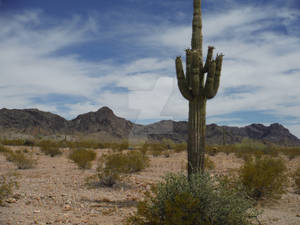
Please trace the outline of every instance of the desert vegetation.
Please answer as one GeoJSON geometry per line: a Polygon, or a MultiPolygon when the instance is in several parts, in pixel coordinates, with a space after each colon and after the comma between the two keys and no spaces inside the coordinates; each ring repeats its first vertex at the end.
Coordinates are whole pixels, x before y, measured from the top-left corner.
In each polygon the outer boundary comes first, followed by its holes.
{"type": "Polygon", "coordinates": [[[69,155],[69,159],[70,159],[77,164],[80,169],[87,169],[91,168],[91,162],[96,159],[96,152],[92,151],[94,150],[86,149],[74,149],[73,151],[72,149],[69,155]]]}
{"type": "Polygon", "coordinates": [[[149,160],[148,156],[138,151],[129,151],[131,152],[122,153],[106,154],[101,157],[98,162],[97,172],[97,176],[99,180],[99,184],[106,186],[112,186],[120,180],[122,175],[138,172],[144,169],[149,166],[149,160]]]}
{"type": "Polygon", "coordinates": [[[52,141],[48,140],[43,140],[45,141],[40,141],[38,145],[40,148],[41,152],[42,152],[47,155],[51,155],[49,156],[53,157],[57,155],[61,155],[62,153],[59,148],[60,147],[57,142],[52,141]]]}
{"type": "Polygon", "coordinates": [[[206,173],[202,174],[195,173],[188,178],[182,174],[170,174],[164,177],[163,181],[157,184],[153,189],[153,195],[148,194],[146,200],[139,202],[136,213],[128,218],[127,224],[138,225],[150,224],[161,225],[169,224],[178,225],[186,224],[187,225],[195,224],[200,225],[212,224],[221,225],[246,225],[255,224],[250,221],[259,214],[255,209],[252,201],[246,198],[246,194],[236,189],[231,189],[224,180],[213,178],[206,173]]]}
{"type": "Polygon", "coordinates": [[[287,175],[286,173],[287,169],[284,161],[280,158],[275,159],[270,157],[257,157],[256,155],[255,159],[251,159],[246,161],[244,165],[241,168],[239,172],[239,177],[240,181],[244,186],[249,196],[255,199],[272,198],[279,198],[284,191],[285,193],[285,189],[287,185],[287,175]]]}
{"type": "Polygon", "coordinates": [[[17,150],[18,151],[13,151],[8,148],[1,146],[0,149],[2,150],[0,150],[6,158],[7,161],[14,163],[17,167],[19,169],[30,169],[35,167],[37,163],[37,159],[34,157],[32,153],[28,152],[28,151],[26,148],[17,150]]]}
{"type": "Polygon", "coordinates": [[[293,179],[294,179],[295,185],[296,193],[300,194],[300,166],[298,166],[298,168],[296,170],[292,175],[293,179]]]}
{"type": "Polygon", "coordinates": [[[206,139],[206,105],[207,101],[215,97],[219,88],[221,72],[222,70],[223,54],[217,54],[214,60],[213,55],[214,47],[209,45],[206,60],[204,61],[202,48],[203,46],[202,23],[201,0],[193,0],[193,6],[192,36],[191,45],[191,49],[186,49],[186,70],[184,73],[181,57],[177,57],[175,61],[178,87],[182,95],[189,103],[188,126],[188,141],[187,145],[188,157],[188,173],[189,177],[193,173],[201,171],[205,171],[204,170],[206,139]]]}
{"type": "Polygon", "coordinates": [[[4,206],[4,201],[9,198],[9,197],[13,195],[14,189],[16,189],[18,186],[17,178],[18,174],[16,173],[6,173],[8,174],[4,174],[0,175],[0,206],[4,206]]]}
{"type": "MultiPolygon", "coordinates": [[[[148,224],[145,222],[154,221],[165,212],[165,224],[180,224],[184,220],[188,224],[194,224],[201,213],[208,221],[213,220],[215,224],[231,220],[241,224],[258,224],[257,220],[262,221],[268,221],[261,207],[257,208],[260,202],[270,202],[272,207],[278,203],[272,203],[272,201],[279,201],[280,210],[284,207],[281,202],[282,197],[298,195],[299,187],[299,153],[298,148],[280,147],[266,144],[252,140],[245,140],[238,144],[230,145],[209,146],[205,159],[206,174],[196,181],[195,186],[188,187],[186,152],[186,144],[165,140],[161,142],[141,142],[133,144],[129,147],[122,142],[105,145],[105,148],[71,148],[45,141],[36,146],[8,146],[0,145],[1,164],[10,169],[1,169],[1,201],[12,206],[26,200],[27,197],[10,201],[15,203],[7,203],[5,199],[14,198],[12,192],[19,192],[15,185],[17,180],[9,178],[6,172],[11,172],[18,168],[14,161],[27,162],[19,159],[23,157],[31,158],[38,162],[30,171],[30,176],[41,176],[36,174],[45,174],[46,178],[65,175],[60,184],[56,179],[55,184],[48,181],[44,185],[38,184],[38,186],[45,186],[45,191],[52,186],[60,185],[60,189],[67,193],[71,191],[74,195],[82,195],[78,193],[91,193],[90,203],[84,203],[82,199],[72,200],[72,204],[66,203],[75,209],[80,204],[91,204],[95,201],[99,202],[97,206],[101,212],[94,220],[99,224],[106,224],[100,218],[115,218],[113,224],[148,224]],[[49,157],[50,154],[40,154],[42,145],[49,146],[54,146],[62,153],[57,157],[49,157]],[[208,181],[204,189],[205,193],[195,193],[198,197],[190,193],[190,188],[197,189],[203,180],[208,181]],[[205,208],[200,202],[211,200],[211,204],[205,204],[205,208]],[[242,217],[237,218],[234,213],[242,214],[242,217]],[[44,168],[49,164],[48,175],[44,168]],[[119,148],[107,147],[107,146],[126,146],[119,148]],[[153,155],[156,147],[159,154],[153,155]],[[64,172],[53,172],[53,170],[64,170],[64,172]],[[98,193],[104,196],[98,200],[98,193]],[[186,218],[187,213],[194,216],[186,218]],[[233,210],[233,214],[229,214],[229,209],[233,210]],[[172,212],[178,212],[172,218],[172,212]],[[256,209],[262,212],[259,216],[256,209]],[[78,182],[82,183],[78,186],[74,185],[78,182]],[[173,196],[169,200],[165,196],[173,196]],[[288,157],[291,152],[294,157],[288,157]],[[183,191],[177,193],[177,188],[183,191]],[[165,176],[172,171],[172,175],[165,176]],[[193,207],[200,210],[193,211],[193,207]],[[225,205],[229,208],[220,208],[225,205]],[[283,153],[286,148],[288,153],[283,153]],[[220,215],[226,215],[221,219],[220,215]],[[119,198],[124,200],[115,200],[119,198]]],[[[35,179],[30,178],[30,183],[24,183],[28,175],[25,170],[18,170],[23,176],[18,181],[21,190],[26,193],[27,186],[34,185],[35,179]]],[[[34,207],[28,202],[26,207],[34,207]]],[[[6,215],[11,215],[4,207],[6,215]]],[[[262,224],[272,224],[272,222],[265,222],[262,224]]]]}

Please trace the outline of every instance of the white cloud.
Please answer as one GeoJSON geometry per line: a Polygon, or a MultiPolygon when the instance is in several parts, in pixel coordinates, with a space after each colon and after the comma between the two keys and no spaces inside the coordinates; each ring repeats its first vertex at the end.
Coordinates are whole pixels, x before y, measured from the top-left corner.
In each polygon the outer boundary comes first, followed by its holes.
{"type": "MultiPolygon", "coordinates": [[[[27,108],[36,106],[42,109],[58,113],[68,118],[73,118],[78,114],[96,110],[105,105],[111,107],[118,115],[135,120],[176,118],[174,119],[186,119],[188,110],[187,101],[183,99],[178,90],[175,77],[174,59],[170,58],[178,54],[184,55],[184,49],[190,45],[191,29],[191,24],[175,26],[161,24],[156,24],[157,30],[150,25],[151,32],[145,30],[145,24],[141,24],[125,32],[126,39],[130,39],[130,33],[142,52],[157,50],[156,56],[151,55],[121,64],[109,58],[100,62],[86,61],[75,55],[58,55],[57,52],[67,47],[78,45],[92,40],[96,37],[105,38],[117,31],[109,30],[110,34],[103,33],[95,18],[83,19],[77,16],[47,28],[43,27],[44,20],[43,13],[38,11],[28,11],[8,19],[0,20],[0,66],[1,70],[0,101],[2,107],[15,108],[27,108]],[[53,93],[58,94],[84,97],[87,102],[64,103],[70,111],[62,111],[54,104],[32,102],[32,98],[53,93]],[[116,91],[118,87],[128,89],[129,93],[116,91]]],[[[262,8],[244,7],[204,16],[203,24],[204,30],[204,53],[208,44],[216,46],[216,51],[225,53],[220,89],[218,95],[212,100],[208,102],[207,109],[210,117],[209,122],[226,122],[221,115],[246,110],[261,110],[266,111],[271,115],[284,119],[290,115],[298,119],[296,124],[286,120],[286,125],[300,137],[300,90],[298,86],[300,82],[299,62],[300,54],[300,38],[293,33],[288,35],[273,31],[279,20],[273,21],[275,17],[280,18],[281,26],[286,28],[286,33],[294,30],[288,26],[294,22],[298,14],[288,9],[262,8]],[[295,69],[294,73],[287,72],[295,69]],[[234,88],[239,91],[233,92],[234,88]]],[[[238,118],[237,123],[243,125],[243,118],[238,118]]],[[[123,30],[118,30],[121,37],[123,30]]]]}
{"type": "MultiPolygon", "coordinates": [[[[235,9],[218,14],[206,15],[203,22],[205,43],[216,47],[216,51],[225,53],[222,73],[221,86],[217,97],[207,104],[208,115],[221,118],[223,114],[241,111],[264,111],[284,120],[289,115],[300,119],[300,91],[299,87],[300,79],[299,65],[300,51],[300,37],[272,30],[276,26],[281,26],[281,30],[285,25],[287,32],[289,29],[289,25],[297,19],[300,14],[285,8],[277,9],[269,7],[265,8],[255,8],[248,7],[235,9]],[[231,88],[242,88],[237,93],[230,93],[233,89],[231,88]],[[286,72],[292,69],[296,70],[292,75],[286,72]],[[278,24],[280,20],[284,23],[278,24]]],[[[147,38],[160,43],[168,48],[172,47],[182,54],[184,37],[190,37],[191,29],[187,26],[181,26],[167,29],[165,33],[158,33],[153,36],[147,38]]],[[[299,131],[296,135],[300,136],[299,131]]]]}

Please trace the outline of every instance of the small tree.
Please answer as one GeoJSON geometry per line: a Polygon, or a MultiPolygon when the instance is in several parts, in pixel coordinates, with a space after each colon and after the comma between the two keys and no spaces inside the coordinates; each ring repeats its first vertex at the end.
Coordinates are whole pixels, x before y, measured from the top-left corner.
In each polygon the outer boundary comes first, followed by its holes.
{"type": "Polygon", "coordinates": [[[213,60],[213,51],[214,47],[209,46],[205,64],[203,64],[202,45],[202,30],[201,7],[201,0],[194,0],[194,8],[192,32],[192,42],[191,40],[192,49],[186,49],[186,76],[184,73],[181,58],[179,57],[176,58],[176,70],[179,89],[184,98],[189,101],[188,139],[188,172],[189,176],[193,173],[199,170],[203,171],[204,169],[205,138],[206,124],[206,101],[213,98],[216,94],[218,90],[221,72],[223,56],[222,54],[218,55],[213,60]],[[206,81],[204,84],[206,72],[207,73],[206,81]]]}

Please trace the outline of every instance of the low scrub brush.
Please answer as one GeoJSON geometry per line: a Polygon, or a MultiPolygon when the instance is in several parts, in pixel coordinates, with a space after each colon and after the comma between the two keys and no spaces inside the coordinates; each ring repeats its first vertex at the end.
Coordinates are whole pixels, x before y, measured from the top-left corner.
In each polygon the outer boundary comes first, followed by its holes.
{"type": "Polygon", "coordinates": [[[300,194],[300,166],[299,166],[294,173],[293,176],[295,183],[296,193],[300,194]]]}
{"type": "Polygon", "coordinates": [[[16,179],[18,175],[15,173],[8,173],[10,174],[2,175],[0,177],[0,206],[3,206],[4,204],[4,200],[11,196],[13,194],[13,190],[18,187],[18,183],[17,183],[16,179]]]}
{"type": "Polygon", "coordinates": [[[279,158],[274,158],[267,156],[258,157],[249,159],[241,168],[239,172],[239,180],[244,186],[249,196],[257,200],[261,199],[276,198],[280,198],[281,194],[285,192],[285,188],[287,183],[287,178],[286,173],[287,169],[283,160],[279,158]]]}
{"type": "Polygon", "coordinates": [[[39,144],[41,152],[42,152],[46,155],[51,155],[49,156],[53,157],[57,155],[61,155],[62,153],[59,148],[58,144],[56,142],[48,141],[41,141],[39,144]]]}
{"type": "Polygon", "coordinates": [[[96,159],[96,152],[92,151],[94,150],[79,149],[77,150],[72,150],[69,156],[69,160],[70,159],[76,163],[80,169],[87,169],[91,168],[91,162],[96,159]]]}
{"type": "Polygon", "coordinates": [[[139,151],[132,151],[125,153],[118,153],[103,155],[99,161],[98,167],[97,169],[100,182],[105,186],[113,186],[120,179],[120,175],[138,172],[149,166],[149,160],[148,156],[139,151]]]}
{"type": "Polygon", "coordinates": [[[32,153],[27,154],[23,153],[27,151],[25,150],[21,151],[17,151],[15,152],[11,151],[7,153],[6,152],[6,157],[7,161],[14,163],[17,167],[19,169],[30,169],[35,167],[37,163],[37,160],[34,158],[32,153]]]}
{"type": "Polygon", "coordinates": [[[185,175],[179,174],[170,174],[165,177],[163,181],[153,188],[152,193],[146,194],[146,199],[138,203],[137,212],[133,215],[127,218],[127,225],[143,225],[147,224],[158,225],[167,225],[165,224],[179,225],[253,225],[253,218],[257,216],[258,212],[253,207],[253,202],[247,198],[245,193],[228,187],[227,183],[220,179],[211,177],[205,174],[194,174],[188,179],[185,175]]]}

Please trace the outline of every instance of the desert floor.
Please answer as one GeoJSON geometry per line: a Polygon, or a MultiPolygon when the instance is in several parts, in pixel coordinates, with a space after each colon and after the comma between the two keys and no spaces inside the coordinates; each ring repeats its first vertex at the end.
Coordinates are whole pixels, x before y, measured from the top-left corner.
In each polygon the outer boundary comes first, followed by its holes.
{"type": "MultiPolygon", "coordinates": [[[[0,154],[0,174],[5,174],[11,171],[15,171],[20,175],[18,178],[19,188],[15,190],[14,195],[7,203],[5,207],[0,207],[0,225],[58,224],[90,224],[107,225],[112,224],[116,225],[121,224],[125,217],[134,211],[137,200],[142,199],[145,191],[149,190],[152,184],[160,180],[163,175],[169,172],[177,172],[184,171],[186,163],[186,152],[171,154],[168,159],[164,156],[152,157],[150,167],[139,173],[133,174],[126,178],[126,185],[122,185],[114,188],[105,188],[101,187],[89,189],[85,184],[85,179],[90,176],[96,174],[96,160],[91,169],[85,170],[81,170],[71,161],[67,158],[68,150],[63,150],[63,155],[52,158],[41,154],[38,148],[27,147],[29,151],[33,152],[38,161],[37,165],[34,169],[21,170],[17,170],[14,164],[7,162],[4,156],[0,154]]],[[[262,225],[300,225],[300,195],[295,194],[291,186],[280,200],[260,204],[259,208],[265,210],[259,218],[262,225]]],[[[227,155],[223,153],[218,153],[217,155],[209,157],[214,161],[216,168],[210,173],[219,174],[230,173],[238,168],[243,164],[243,160],[236,158],[233,154],[227,155]]],[[[290,161],[286,159],[287,165],[290,171],[293,171],[300,162],[300,156],[290,161]]],[[[104,152],[109,150],[96,150],[98,158],[104,152]]],[[[24,149],[24,147],[9,147],[12,149],[24,149]]]]}

